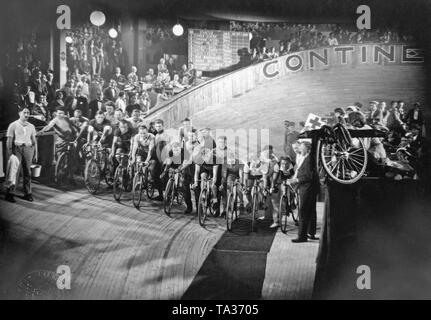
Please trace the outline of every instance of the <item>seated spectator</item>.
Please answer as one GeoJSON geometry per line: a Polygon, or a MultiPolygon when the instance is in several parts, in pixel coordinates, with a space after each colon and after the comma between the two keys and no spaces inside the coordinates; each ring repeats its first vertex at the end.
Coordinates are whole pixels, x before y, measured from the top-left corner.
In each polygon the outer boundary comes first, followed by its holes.
{"type": "Polygon", "coordinates": [[[158,72],[158,74],[162,73],[167,72],[169,73],[168,69],[165,63],[165,59],[161,57],[160,62],[157,66],[158,72]]]}
{"type": "Polygon", "coordinates": [[[154,69],[152,68],[150,68],[147,73],[144,79],[144,81],[148,84],[153,84],[156,80],[156,75],[154,73],[154,69]]]}
{"type": "Polygon", "coordinates": [[[329,35],[328,41],[328,45],[331,46],[338,46],[338,41],[337,39],[332,32],[329,35]]]}
{"type": "Polygon", "coordinates": [[[126,85],[127,80],[126,80],[125,76],[121,74],[121,69],[118,67],[115,68],[115,73],[112,77],[112,79],[116,81],[117,85],[117,87],[121,90],[123,90],[125,85],[126,85]]]}
{"type": "Polygon", "coordinates": [[[138,101],[139,107],[140,105],[140,110],[144,112],[145,114],[149,114],[149,112],[151,104],[148,93],[147,91],[143,91],[139,96],[138,101]]]}
{"type": "Polygon", "coordinates": [[[131,71],[127,77],[129,84],[136,85],[138,83],[139,79],[137,73],[137,68],[134,66],[132,66],[131,69],[131,71]]]}
{"type": "Polygon", "coordinates": [[[43,121],[48,121],[49,119],[48,106],[48,102],[46,101],[46,97],[43,93],[42,95],[40,95],[37,101],[34,105],[32,110],[31,111],[31,115],[39,116],[43,117],[40,119],[43,121]]]}

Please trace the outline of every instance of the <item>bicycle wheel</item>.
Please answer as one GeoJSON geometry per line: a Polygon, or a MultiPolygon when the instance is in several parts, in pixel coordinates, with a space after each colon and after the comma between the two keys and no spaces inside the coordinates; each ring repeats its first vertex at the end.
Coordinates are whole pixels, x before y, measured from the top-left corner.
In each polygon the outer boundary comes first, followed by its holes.
{"type": "Polygon", "coordinates": [[[358,181],[362,177],[365,172],[367,164],[367,152],[363,143],[362,139],[357,139],[359,146],[349,146],[347,147],[342,144],[335,143],[329,144],[322,142],[320,155],[323,166],[327,174],[334,180],[343,184],[352,184],[358,181]]]}
{"type": "Polygon", "coordinates": [[[233,192],[230,192],[228,196],[227,202],[226,221],[227,229],[228,231],[232,231],[232,226],[233,222],[235,219],[236,214],[235,210],[236,204],[235,202],[236,200],[233,192]]]}
{"type": "Polygon", "coordinates": [[[322,145],[321,140],[318,140],[317,142],[316,155],[315,153],[316,159],[316,172],[317,172],[320,184],[321,185],[325,185],[327,177],[327,174],[322,163],[321,156],[321,147],[322,145]]]}
{"type": "Polygon", "coordinates": [[[299,217],[299,196],[297,192],[292,192],[291,195],[292,198],[289,205],[290,207],[290,212],[292,216],[293,222],[294,220],[295,225],[297,225],[299,220],[298,215],[299,217]]]}
{"type": "Polygon", "coordinates": [[[84,171],[84,182],[87,189],[90,194],[94,194],[99,190],[101,179],[101,171],[96,161],[92,159],[86,163],[86,165],[84,171]]]}
{"type": "Polygon", "coordinates": [[[205,189],[203,189],[199,197],[198,208],[198,214],[199,224],[203,227],[204,227],[207,213],[208,207],[208,202],[207,195],[208,197],[207,190],[205,189]]]}
{"type": "Polygon", "coordinates": [[[106,161],[103,172],[104,172],[104,177],[106,184],[110,187],[112,187],[114,183],[114,175],[115,177],[114,167],[111,161],[107,160],[106,161]]]}
{"type": "Polygon", "coordinates": [[[124,169],[121,164],[120,164],[115,171],[113,182],[113,192],[114,198],[116,201],[120,201],[123,190],[124,174],[124,169]]]}
{"type": "Polygon", "coordinates": [[[143,186],[142,177],[142,173],[138,172],[137,171],[133,179],[132,196],[133,205],[138,209],[139,209],[142,197],[143,186]]]}
{"type": "Polygon", "coordinates": [[[287,196],[283,194],[280,199],[279,209],[279,213],[281,230],[284,233],[288,232],[287,231],[287,222],[289,214],[288,209],[288,201],[287,196]]]}
{"type": "Polygon", "coordinates": [[[164,206],[164,211],[169,217],[170,215],[170,214],[172,206],[174,199],[174,180],[170,179],[169,180],[166,186],[164,194],[164,202],[163,200],[164,206]]]}
{"type": "Polygon", "coordinates": [[[65,182],[68,176],[69,164],[68,157],[66,152],[62,152],[64,153],[61,153],[56,163],[55,168],[55,174],[54,179],[56,184],[61,185],[65,182]]]}
{"type": "Polygon", "coordinates": [[[252,202],[252,215],[251,220],[252,218],[251,225],[251,232],[254,232],[255,228],[256,218],[256,216],[258,212],[258,206],[259,204],[257,192],[255,192],[253,193],[252,202]]]}

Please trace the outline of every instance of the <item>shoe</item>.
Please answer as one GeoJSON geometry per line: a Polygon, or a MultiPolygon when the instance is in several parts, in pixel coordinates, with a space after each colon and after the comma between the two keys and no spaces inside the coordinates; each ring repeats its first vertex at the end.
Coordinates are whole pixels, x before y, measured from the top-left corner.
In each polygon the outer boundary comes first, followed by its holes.
{"type": "Polygon", "coordinates": [[[260,216],[262,217],[258,217],[257,220],[261,220],[259,221],[265,220],[265,216],[260,216]]]}
{"type": "Polygon", "coordinates": [[[191,214],[193,210],[189,208],[187,208],[184,212],[184,214],[191,214]]]}
{"type": "Polygon", "coordinates": [[[307,242],[307,239],[305,238],[306,239],[297,238],[290,240],[294,243],[298,243],[307,242]]]}
{"type": "Polygon", "coordinates": [[[28,194],[24,196],[23,199],[29,201],[29,202],[33,202],[34,201],[32,195],[30,194],[28,194]]]}
{"type": "Polygon", "coordinates": [[[17,201],[15,200],[13,195],[9,193],[7,193],[5,197],[5,200],[9,202],[14,203],[17,201]]]}
{"type": "Polygon", "coordinates": [[[277,223],[273,223],[269,228],[273,229],[274,228],[278,228],[279,226],[279,224],[277,223]]]}
{"type": "Polygon", "coordinates": [[[155,198],[153,199],[156,201],[163,201],[163,199],[164,201],[163,196],[160,195],[155,198]]]}
{"type": "Polygon", "coordinates": [[[225,217],[226,215],[226,211],[224,211],[220,213],[219,217],[225,217]]]}
{"type": "Polygon", "coordinates": [[[319,238],[314,235],[308,235],[308,237],[307,235],[308,239],[313,240],[319,240],[319,238]]]}

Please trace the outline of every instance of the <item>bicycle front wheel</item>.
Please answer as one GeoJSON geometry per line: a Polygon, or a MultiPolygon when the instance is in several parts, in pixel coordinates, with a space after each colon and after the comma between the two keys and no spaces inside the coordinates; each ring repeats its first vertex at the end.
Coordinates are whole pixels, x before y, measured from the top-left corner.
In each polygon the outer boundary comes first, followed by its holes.
{"type": "Polygon", "coordinates": [[[99,190],[101,179],[101,172],[100,168],[95,160],[91,159],[86,164],[84,171],[84,182],[87,189],[90,194],[95,194],[99,190]]]}
{"type": "Polygon", "coordinates": [[[230,192],[228,196],[227,204],[226,219],[227,230],[230,231],[232,231],[232,225],[236,215],[235,209],[236,205],[235,200],[236,202],[233,192],[230,192]]]}
{"type": "Polygon", "coordinates": [[[259,204],[257,191],[253,193],[252,204],[252,215],[251,220],[252,218],[251,225],[251,232],[254,232],[256,227],[256,216],[258,212],[258,206],[259,204]]]}
{"type": "Polygon", "coordinates": [[[207,190],[203,189],[199,197],[198,208],[198,214],[199,224],[203,227],[204,227],[207,213],[208,207],[207,190]]]}
{"type": "Polygon", "coordinates": [[[64,153],[61,153],[56,163],[55,168],[55,179],[54,179],[56,184],[61,185],[65,182],[68,176],[69,164],[67,153],[63,152],[64,153]]]}
{"type": "Polygon", "coordinates": [[[174,181],[171,179],[170,179],[167,184],[165,189],[164,198],[164,212],[169,216],[170,216],[172,205],[174,198],[174,181]]]}
{"type": "Polygon", "coordinates": [[[123,190],[123,174],[124,167],[123,169],[122,165],[119,165],[116,170],[114,175],[113,184],[113,192],[114,198],[116,201],[120,201],[123,190]]]}
{"type": "Polygon", "coordinates": [[[138,210],[140,207],[140,203],[141,203],[143,187],[142,174],[139,172],[137,172],[134,177],[133,181],[132,194],[132,198],[133,204],[138,210]]]}
{"type": "Polygon", "coordinates": [[[288,200],[286,195],[282,195],[280,199],[279,209],[279,213],[281,230],[284,233],[286,233],[287,229],[287,222],[289,213],[288,210],[288,200]]]}

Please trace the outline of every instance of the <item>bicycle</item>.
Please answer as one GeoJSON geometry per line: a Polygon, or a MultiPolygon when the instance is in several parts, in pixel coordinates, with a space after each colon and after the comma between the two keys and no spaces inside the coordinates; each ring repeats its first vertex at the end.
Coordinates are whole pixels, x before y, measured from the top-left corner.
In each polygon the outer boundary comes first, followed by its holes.
{"type": "Polygon", "coordinates": [[[260,175],[256,176],[251,176],[254,180],[251,192],[252,198],[252,217],[251,228],[251,232],[254,232],[257,218],[256,217],[257,214],[259,209],[259,205],[266,203],[266,198],[267,196],[263,194],[263,186],[261,186],[263,183],[262,177],[263,176],[260,175]]]}
{"type": "Polygon", "coordinates": [[[108,149],[97,144],[93,144],[86,147],[87,151],[87,160],[84,171],[84,182],[89,193],[93,194],[97,193],[100,187],[102,176],[109,187],[113,185],[113,178],[112,176],[113,168],[108,158],[108,149]]]}
{"type": "Polygon", "coordinates": [[[207,174],[203,174],[201,184],[201,190],[198,202],[198,217],[199,223],[203,228],[205,225],[205,221],[207,217],[208,210],[212,217],[215,213],[212,208],[211,203],[211,186],[213,179],[211,178],[207,178],[207,174]]]}
{"type": "Polygon", "coordinates": [[[129,155],[124,153],[119,154],[120,159],[119,160],[119,164],[116,169],[114,174],[113,189],[113,193],[115,201],[120,201],[123,191],[129,192],[132,190],[132,186],[133,166],[128,163],[128,159],[129,155]]]}
{"type": "Polygon", "coordinates": [[[356,182],[364,176],[367,167],[368,157],[363,138],[376,137],[386,137],[386,132],[377,128],[365,129],[357,129],[338,123],[332,127],[325,125],[318,129],[305,131],[299,135],[298,139],[309,138],[316,140],[317,144],[316,149],[315,160],[320,181],[324,185],[328,177],[337,182],[343,184],[352,184],[356,182]]]}
{"type": "Polygon", "coordinates": [[[238,203],[240,203],[241,202],[239,194],[239,190],[242,186],[240,182],[239,178],[236,178],[232,185],[228,190],[226,218],[226,220],[227,230],[231,232],[232,230],[232,225],[234,220],[238,219],[238,210],[239,212],[238,203]],[[232,190],[230,192],[229,189],[230,189],[232,190]]]}
{"type": "Polygon", "coordinates": [[[182,187],[180,184],[182,177],[182,171],[177,169],[172,169],[172,167],[169,171],[169,179],[166,185],[164,195],[164,211],[166,215],[170,216],[171,209],[175,198],[178,205],[182,205],[183,193],[182,187]]]}
{"type": "Polygon", "coordinates": [[[154,189],[153,184],[149,180],[150,174],[149,167],[149,163],[146,164],[142,161],[138,161],[136,165],[135,175],[133,179],[132,194],[132,198],[134,206],[138,209],[140,208],[140,204],[142,200],[142,194],[145,189],[148,198],[152,199],[154,195],[154,189]]]}
{"type": "Polygon", "coordinates": [[[279,215],[281,230],[285,234],[287,231],[287,223],[290,213],[295,224],[299,223],[298,222],[299,201],[299,197],[297,192],[291,184],[286,180],[282,182],[281,189],[281,194],[279,208],[279,215]]]}
{"type": "Polygon", "coordinates": [[[74,145],[74,141],[65,141],[59,146],[60,152],[57,160],[55,165],[54,178],[55,183],[61,186],[70,175],[70,170],[71,160],[74,161],[74,157],[73,155],[74,149],[72,146],[74,145]]]}

